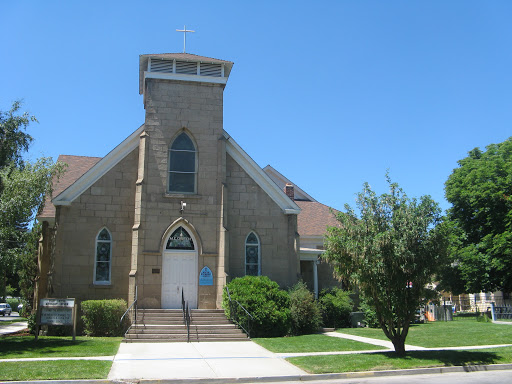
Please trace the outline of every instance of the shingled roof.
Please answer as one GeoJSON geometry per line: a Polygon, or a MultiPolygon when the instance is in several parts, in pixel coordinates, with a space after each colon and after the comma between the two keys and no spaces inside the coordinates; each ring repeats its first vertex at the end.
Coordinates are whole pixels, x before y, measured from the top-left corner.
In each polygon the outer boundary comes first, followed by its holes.
{"type": "Polygon", "coordinates": [[[294,201],[301,208],[301,212],[298,216],[298,232],[300,236],[325,236],[327,226],[338,226],[339,222],[337,221],[333,212],[331,212],[331,208],[318,202],[306,201],[294,201]]]}
{"type": "MultiPolygon", "coordinates": [[[[71,185],[97,163],[102,158],[98,157],[75,156],[69,155],[60,155],[57,161],[63,163],[68,164],[63,174],[58,181],[54,180],[54,186],[53,197],[57,196],[71,185]]],[[[44,207],[40,214],[37,217],[41,219],[48,218],[55,218],[55,207],[47,195],[44,207]]]]}

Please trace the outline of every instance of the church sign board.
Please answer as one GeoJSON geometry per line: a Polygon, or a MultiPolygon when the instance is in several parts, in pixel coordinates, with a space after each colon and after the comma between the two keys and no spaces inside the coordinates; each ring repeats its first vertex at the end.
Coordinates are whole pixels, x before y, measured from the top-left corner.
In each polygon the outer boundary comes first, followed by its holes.
{"type": "Polygon", "coordinates": [[[205,266],[201,271],[200,273],[199,280],[199,285],[202,286],[212,286],[213,284],[213,274],[209,267],[205,266]]]}
{"type": "Polygon", "coordinates": [[[40,299],[36,329],[36,339],[37,341],[40,325],[57,325],[61,326],[68,325],[73,325],[73,341],[75,341],[76,331],[76,307],[74,298],[58,299],[60,298],[44,298],[40,299]]]}

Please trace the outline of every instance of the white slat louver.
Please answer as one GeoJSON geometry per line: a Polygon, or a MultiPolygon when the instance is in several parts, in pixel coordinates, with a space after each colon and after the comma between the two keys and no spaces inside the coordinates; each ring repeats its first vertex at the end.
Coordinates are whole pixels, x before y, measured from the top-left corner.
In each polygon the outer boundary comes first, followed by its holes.
{"type": "Polygon", "coordinates": [[[153,59],[151,62],[151,72],[157,72],[172,73],[173,71],[173,60],[157,60],[153,59]]]}
{"type": "Polygon", "coordinates": [[[200,72],[201,76],[205,76],[220,77],[222,76],[222,73],[221,64],[217,64],[201,63],[200,66],[200,72]]]}
{"type": "Polygon", "coordinates": [[[196,75],[197,73],[197,63],[195,62],[190,62],[178,61],[177,59],[176,64],[176,73],[179,74],[183,74],[196,75]]]}

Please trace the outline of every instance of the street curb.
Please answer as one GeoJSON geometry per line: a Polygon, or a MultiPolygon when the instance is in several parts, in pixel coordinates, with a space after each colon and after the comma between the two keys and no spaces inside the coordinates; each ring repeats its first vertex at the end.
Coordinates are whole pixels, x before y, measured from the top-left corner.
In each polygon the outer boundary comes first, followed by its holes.
{"type": "Polygon", "coordinates": [[[365,378],[389,376],[400,376],[426,374],[436,374],[464,372],[494,371],[505,370],[512,370],[512,364],[495,364],[491,365],[476,365],[445,367],[423,368],[397,370],[375,371],[355,372],[323,374],[297,375],[262,377],[226,378],[202,378],[180,379],[138,379],[116,380],[101,379],[97,380],[58,380],[36,381],[14,381],[8,382],[15,384],[62,384],[66,383],[77,384],[206,384],[221,384],[225,383],[229,384],[248,383],[275,382],[298,381],[333,380],[348,379],[365,378]]]}

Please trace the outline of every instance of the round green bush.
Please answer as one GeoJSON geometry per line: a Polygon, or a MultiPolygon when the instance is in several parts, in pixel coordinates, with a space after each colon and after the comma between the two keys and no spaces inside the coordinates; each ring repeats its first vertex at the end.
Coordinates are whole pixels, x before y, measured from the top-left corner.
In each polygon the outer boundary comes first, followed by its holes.
{"type": "Polygon", "coordinates": [[[312,292],[308,290],[307,285],[303,282],[299,282],[289,291],[290,297],[291,325],[291,333],[294,335],[302,335],[317,332],[321,325],[322,321],[321,309],[312,292]]]}
{"type": "Polygon", "coordinates": [[[127,308],[127,302],[121,299],[114,299],[110,300],[90,300],[81,302],[81,307],[83,315],[82,318],[84,325],[84,331],[89,336],[122,336],[126,330],[129,324],[129,319],[126,317],[121,325],[120,320],[127,308]]]}
{"type": "Polygon", "coordinates": [[[350,292],[342,290],[338,288],[332,288],[329,290],[324,290],[321,292],[319,300],[322,311],[323,322],[325,327],[342,328],[351,326],[350,321],[350,314],[353,309],[353,303],[350,297],[350,292]]]}
{"type": "Polygon", "coordinates": [[[287,335],[290,325],[289,294],[285,291],[280,289],[277,283],[264,276],[244,276],[246,277],[236,278],[227,284],[233,304],[233,314],[230,308],[227,291],[225,288],[223,298],[223,307],[227,316],[231,319],[237,319],[242,326],[249,331],[251,337],[277,337],[287,335]],[[242,305],[252,316],[252,320],[250,317],[235,301],[242,305]],[[250,320],[249,330],[247,325],[250,320]]]}

